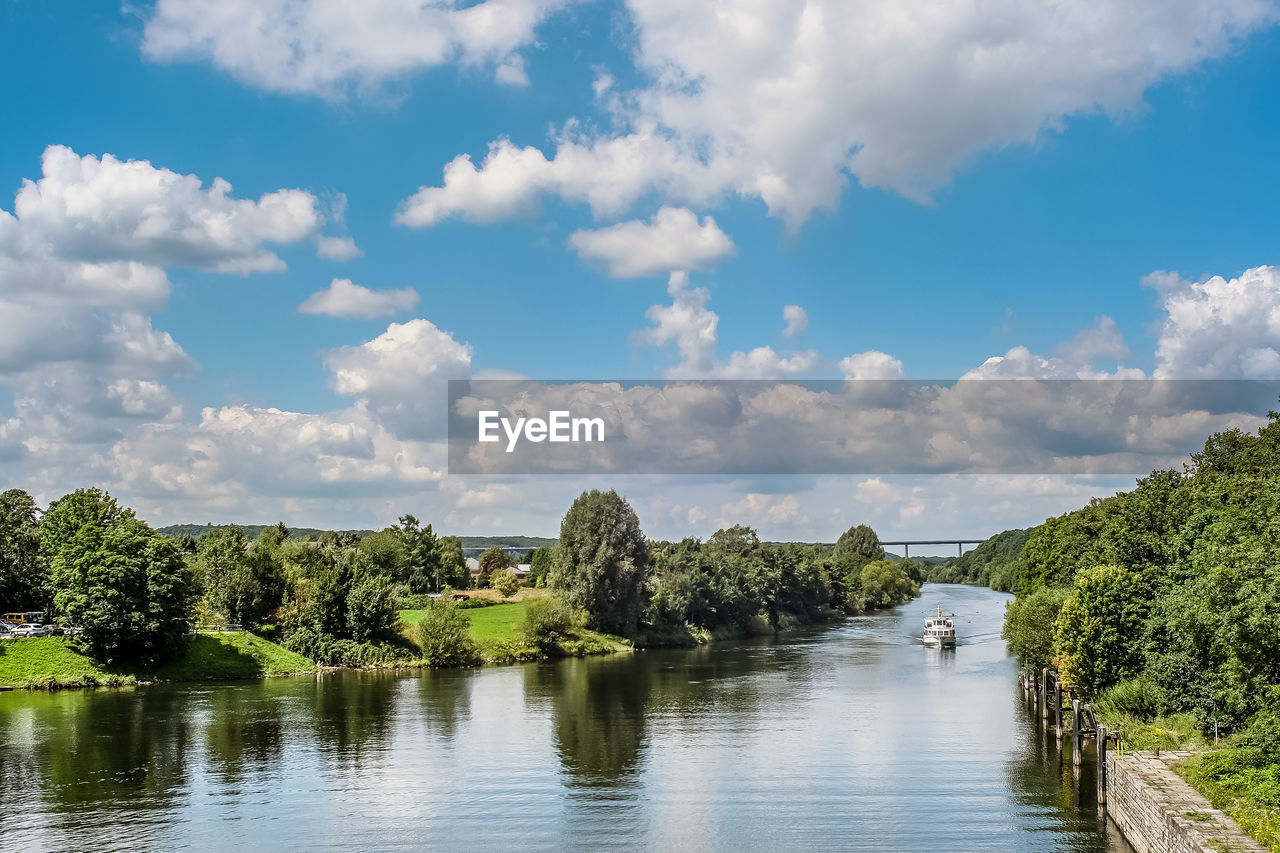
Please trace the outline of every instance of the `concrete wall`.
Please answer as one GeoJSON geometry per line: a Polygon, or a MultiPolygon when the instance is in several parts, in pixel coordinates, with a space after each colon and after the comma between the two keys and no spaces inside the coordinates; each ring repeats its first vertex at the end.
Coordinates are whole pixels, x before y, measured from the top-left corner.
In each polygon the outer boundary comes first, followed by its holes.
{"type": "Polygon", "coordinates": [[[1236,850],[1242,853],[1266,853],[1265,849],[1247,835],[1224,813],[1215,809],[1168,765],[1190,754],[1183,752],[1162,753],[1158,759],[1150,752],[1127,753],[1122,757],[1109,750],[1107,758],[1107,813],[1138,853],[1223,853],[1236,850]]]}

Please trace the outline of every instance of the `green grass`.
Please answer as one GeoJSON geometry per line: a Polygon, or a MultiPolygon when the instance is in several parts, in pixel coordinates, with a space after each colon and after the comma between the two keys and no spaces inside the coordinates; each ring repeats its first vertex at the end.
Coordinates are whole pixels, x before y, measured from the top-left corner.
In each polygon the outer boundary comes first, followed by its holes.
{"type": "Polygon", "coordinates": [[[137,679],[132,674],[108,670],[74,649],[67,638],[54,637],[0,640],[0,686],[41,688],[89,686],[115,686],[134,683],[137,679]]]}
{"type": "Polygon", "coordinates": [[[0,641],[0,686],[46,688],[126,685],[142,680],[173,681],[193,681],[258,678],[264,676],[314,671],[313,662],[276,644],[247,632],[191,636],[187,645],[177,657],[157,668],[107,667],[80,652],[69,638],[53,637],[0,641]]]}
{"type": "MultiPolygon", "coordinates": [[[[517,601],[480,608],[460,610],[469,619],[469,630],[485,662],[496,663],[537,659],[542,656],[537,648],[527,643],[524,638],[525,602],[517,601]]],[[[560,653],[567,656],[578,656],[609,653],[626,650],[632,647],[625,639],[589,630],[575,630],[572,635],[560,643],[560,653]]],[[[411,629],[423,615],[423,610],[402,610],[399,615],[406,629],[406,636],[411,636],[411,629]]]]}
{"type": "Polygon", "coordinates": [[[191,637],[183,654],[156,670],[152,679],[163,681],[193,681],[253,678],[315,671],[315,664],[311,660],[249,632],[230,632],[215,634],[201,634],[191,637]]]}
{"type": "Polygon", "coordinates": [[[1227,748],[1197,755],[1175,765],[1174,769],[1215,807],[1226,813],[1245,831],[1273,853],[1280,853],[1280,765],[1262,759],[1252,750],[1227,748]]]}

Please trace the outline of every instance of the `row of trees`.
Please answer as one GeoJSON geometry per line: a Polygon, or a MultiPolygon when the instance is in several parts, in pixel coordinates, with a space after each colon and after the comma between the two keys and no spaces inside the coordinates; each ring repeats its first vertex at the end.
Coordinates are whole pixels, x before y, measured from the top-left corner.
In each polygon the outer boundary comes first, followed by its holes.
{"type": "Polygon", "coordinates": [[[676,543],[646,540],[632,507],[615,492],[589,491],[578,498],[563,519],[558,544],[548,556],[548,582],[570,605],[586,610],[594,628],[629,636],[643,630],[664,633],[673,628],[746,629],[755,625],[777,627],[789,621],[812,621],[839,612],[857,612],[898,604],[918,594],[922,573],[916,564],[888,562],[875,532],[864,524],[847,530],[832,549],[818,545],[762,543],[753,529],[740,525],[720,530],[705,542],[689,538],[676,543]]]}
{"type": "Polygon", "coordinates": [[[1236,429],[1213,435],[1184,471],[1157,471],[1137,482],[1136,488],[1050,520],[1032,530],[1017,560],[1017,599],[1009,608],[1004,632],[1012,649],[1030,670],[1055,664],[1064,679],[1089,694],[1125,695],[1138,711],[1194,713],[1203,729],[1224,731],[1243,727],[1252,716],[1280,706],[1280,414],[1271,412],[1269,423],[1254,435],[1236,429]]]}
{"type": "MultiPolygon", "coordinates": [[[[408,514],[395,525],[363,537],[342,531],[297,540],[283,524],[265,528],[252,540],[236,525],[212,529],[199,539],[163,537],[102,491],[87,488],[53,502],[42,516],[27,493],[14,489],[0,495],[0,604],[9,609],[49,609],[64,623],[82,626],[89,650],[105,662],[150,662],[174,647],[193,622],[236,623],[252,629],[271,628],[285,645],[312,658],[332,663],[362,663],[405,654],[396,612],[416,595],[470,584],[459,538],[439,536],[408,514]]],[[[654,636],[692,628],[710,631],[763,628],[895,605],[917,594],[923,576],[919,565],[887,561],[875,532],[863,524],[845,531],[835,546],[761,542],[754,530],[740,525],[721,530],[707,540],[651,541],[644,537],[634,510],[615,492],[590,491],[580,496],[564,517],[558,544],[529,552],[528,584],[551,587],[572,612],[585,612],[592,627],[617,634],[654,636]]],[[[511,557],[497,545],[481,554],[478,583],[510,596],[518,587],[511,557]]]]}

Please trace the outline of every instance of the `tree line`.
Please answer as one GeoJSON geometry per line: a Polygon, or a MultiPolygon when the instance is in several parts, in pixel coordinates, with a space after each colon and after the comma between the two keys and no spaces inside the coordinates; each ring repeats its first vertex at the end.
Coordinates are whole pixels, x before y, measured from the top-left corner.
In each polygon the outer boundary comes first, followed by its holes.
{"type": "MultiPolygon", "coordinates": [[[[459,537],[441,536],[409,514],[395,525],[363,536],[347,531],[329,531],[299,540],[283,523],[262,528],[252,539],[237,525],[212,528],[200,538],[162,536],[100,489],[81,489],[52,502],[42,514],[28,493],[13,488],[0,495],[0,609],[46,611],[62,623],[83,629],[76,642],[104,663],[154,663],[175,650],[194,624],[235,624],[268,634],[296,652],[330,664],[365,664],[407,657],[398,611],[407,606],[439,610],[448,608],[426,594],[466,588],[472,583],[459,537]]],[[[917,596],[924,569],[913,563],[888,561],[875,532],[864,524],[849,528],[834,546],[762,542],[754,530],[740,525],[721,530],[705,541],[690,538],[675,542],[647,540],[632,507],[614,491],[582,494],[563,517],[558,542],[528,551],[527,585],[551,588],[554,600],[529,615],[539,644],[549,643],[576,624],[651,643],[676,642],[718,633],[768,630],[891,606],[917,596]]],[[[492,586],[508,597],[519,588],[512,557],[497,544],[480,555],[477,585],[492,586]]],[[[433,659],[457,663],[469,657],[439,649],[460,631],[457,614],[432,614],[435,634],[415,636],[441,652],[433,659]]]]}
{"type": "Polygon", "coordinates": [[[1280,413],[1270,412],[1269,422],[1254,434],[1234,429],[1212,435],[1182,470],[1158,470],[1137,481],[1135,488],[1049,520],[1031,530],[1017,560],[1016,599],[1009,607],[1004,631],[1011,649],[1030,671],[1053,665],[1066,683],[1123,711],[1147,719],[1170,713],[1191,713],[1201,730],[1221,734],[1244,729],[1261,719],[1273,724],[1280,704],[1280,413]]]}

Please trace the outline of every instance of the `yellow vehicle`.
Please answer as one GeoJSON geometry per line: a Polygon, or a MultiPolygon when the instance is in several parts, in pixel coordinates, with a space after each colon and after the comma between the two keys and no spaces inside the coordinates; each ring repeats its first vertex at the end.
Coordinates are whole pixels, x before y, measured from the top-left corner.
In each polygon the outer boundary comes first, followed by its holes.
{"type": "Polygon", "coordinates": [[[17,625],[24,624],[42,624],[44,621],[44,613],[41,611],[29,611],[27,612],[18,612],[6,613],[2,615],[3,620],[17,625]]]}

